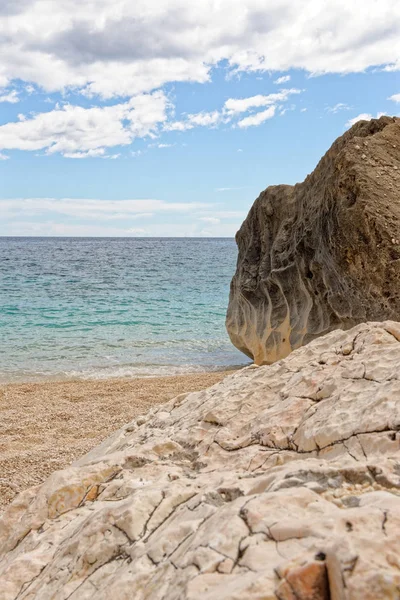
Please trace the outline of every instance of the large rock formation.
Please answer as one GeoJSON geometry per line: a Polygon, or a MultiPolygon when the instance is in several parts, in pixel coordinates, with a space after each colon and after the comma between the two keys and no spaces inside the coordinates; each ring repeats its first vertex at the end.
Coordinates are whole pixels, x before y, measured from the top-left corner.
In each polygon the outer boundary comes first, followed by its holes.
{"type": "Polygon", "coordinates": [[[383,117],[378,120],[358,122],[333,144],[311,175],[302,183],[294,186],[280,185],[267,188],[255,202],[236,237],[239,251],[237,270],[232,282],[227,319],[227,328],[233,344],[259,364],[271,363],[318,336],[338,328],[346,329],[366,320],[400,319],[400,119],[383,117]]]}
{"type": "Polygon", "coordinates": [[[207,390],[178,398],[128,425],[67,470],[54,473],[42,486],[22,493],[8,509],[0,523],[0,600],[110,600],[243,600],[358,600],[399,599],[400,581],[400,323],[386,322],[359,325],[348,332],[333,331],[271,366],[248,367],[207,390]]]}

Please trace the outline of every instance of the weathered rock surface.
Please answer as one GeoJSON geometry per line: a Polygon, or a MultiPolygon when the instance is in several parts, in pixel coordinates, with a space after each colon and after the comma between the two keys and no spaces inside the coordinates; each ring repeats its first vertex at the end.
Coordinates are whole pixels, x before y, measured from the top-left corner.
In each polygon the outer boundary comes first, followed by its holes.
{"type": "Polygon", "coordinates": [[[236,237],[239,251],[237,270],[232,282],[226,325],[233,344],[259,364],[270,364],[318,336],[338,328],[347,329],[361,322],[389,319],[400,320],[400,119],[383,117],[378,120],[358,122],[333,144],[311,175],[302,183],[294,186],[280,185],[267,188],[255,202],[236,237]]]}
{"type": "Polygon", "coordinates": [[[400,586],[400,323],[389,322],[362,324],[348,331],[333,331],[271,366],[247,367],[205,391],[181,396],[131,423],[71,467],[53,474],[42,486],[24,492],[11,504],[0,522],[0,600],[83,600],[87,599],[186,600],[358,600],[399,599],[400,586]]]}

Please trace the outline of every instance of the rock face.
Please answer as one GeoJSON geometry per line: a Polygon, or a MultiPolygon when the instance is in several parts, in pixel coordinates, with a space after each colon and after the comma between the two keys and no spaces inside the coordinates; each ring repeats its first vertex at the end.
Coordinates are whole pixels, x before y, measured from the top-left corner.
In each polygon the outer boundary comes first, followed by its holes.
{"type": "Polygon", "coordinates": [[[92,597],[98,600],[200,600],[358,600],[399,599],[400,582],[400,323],[389,322],[362,324],[348,331],[333,331],[271,366],[244,368],[210,389],[178,398],[129,424],[70,468],[53,474],[42,486],[24,492],[9,507],[0,523],[0,600],[84,600],[92,597]]]}
{"type": "Polygon", "coordinates": [[[269,364],[288,355],[292,350],[327,332],[338,328],[347,329],[361,322],[389,319],[400,320],[400,119],[383,117],[378,120],[358,122],[333,144],[311,175],[302,183],[294,186],[280,185],[267,188],[255,202],[236,237],[239,251],[237,270],[232,282],[226,325],[233,344],[259,364],[269,364]]]}

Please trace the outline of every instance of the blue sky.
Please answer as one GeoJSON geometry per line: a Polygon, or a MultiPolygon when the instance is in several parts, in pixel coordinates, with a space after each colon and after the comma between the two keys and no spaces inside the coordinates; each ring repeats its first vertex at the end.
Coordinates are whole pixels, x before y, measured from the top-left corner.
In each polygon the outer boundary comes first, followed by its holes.
{"type": "Polygon", "coordinates": [[[338,135],[358,119],[400,114],[400,4],[390,0],[357,2],[301,0],[297,3],[277,0],[267,7],[259,0],[205,0],[192,6],[182,0],[137,1],[117,0],[60,0],[50,6],[45,0],[4,0],[0,7],[0,208],[0,235],[233,236],[259,192],[270,184],[301,182],[338,135]]]}

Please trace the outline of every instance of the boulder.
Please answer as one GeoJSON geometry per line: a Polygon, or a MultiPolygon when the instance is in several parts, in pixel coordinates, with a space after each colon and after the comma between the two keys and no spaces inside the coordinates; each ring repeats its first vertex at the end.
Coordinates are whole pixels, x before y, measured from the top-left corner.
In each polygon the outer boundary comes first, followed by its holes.
{"type": "Polygon", "coordinates": [[[0,520],[0,600],[110,600],[244,600],[357,600],[398,599],[400,583],[400,323],[388,322],[361,324],[348,331],[335,331],[319,338],[272,365],[242,369],[205,391],[182,395],[130,423],[68,469],[55,473],[43,484],[20,494],[0,520]]]}
{"type": "Polygon", "coordinates": [[[389,319],[400,320],[400,118],[382,117],[376,120],[358,122],[334,143],[313,172],[300,184],[271,186],[261,193],[236,236],[239,253],[236,273],[232,281],[226,325],[233,344],[259,364],[269,364],[286,356],[293,350],[321,335],[338,328],[347,329],[361,322],[389,319]]]}

